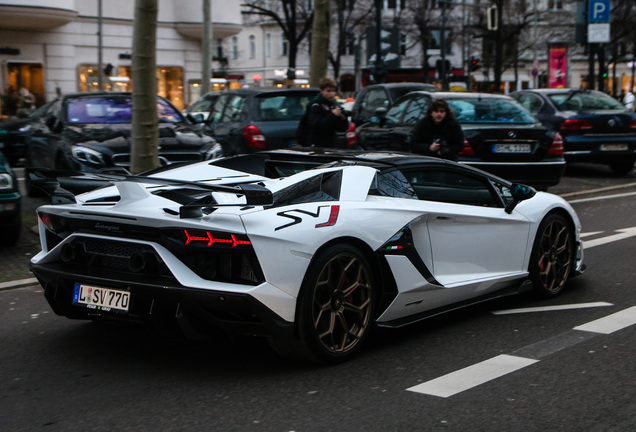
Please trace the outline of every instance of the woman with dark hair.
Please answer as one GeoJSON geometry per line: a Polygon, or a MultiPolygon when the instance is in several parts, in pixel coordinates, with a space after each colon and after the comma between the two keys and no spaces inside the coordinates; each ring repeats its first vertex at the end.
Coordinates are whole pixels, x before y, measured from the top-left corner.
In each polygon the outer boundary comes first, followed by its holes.
{"type": "Polygon", "coordinates": [[[425,116],[415,126],[411,133],[410,140],[411,148],[411,152],[453,160],[457,160],[459,152],[461,152],[464,146],[464,136],[460,125],[456,119],[452,110],[449,106],[447,102],[441,99],[437,99],[432,101],[425,116]]]}

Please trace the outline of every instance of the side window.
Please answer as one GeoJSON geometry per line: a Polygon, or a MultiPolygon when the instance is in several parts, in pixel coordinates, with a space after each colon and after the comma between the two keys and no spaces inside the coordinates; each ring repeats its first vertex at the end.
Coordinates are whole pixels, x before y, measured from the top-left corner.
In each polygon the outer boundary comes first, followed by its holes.
{"type": "Polygon", "coordinates": [[[223,109],[228,99],[228,95],[222,95],[217,98],[212,107],[211,112],[207,120],[212,123],[219,123],[221,120],[223,109]]]}
{"type": "Polygon", "coordinates": [[[438,169],[424,170],[421,169],[417,170],[410,170],[403,173],[411,184],[417,195],[420,200],[443,202],[455,204],[490,207],[502,207],[501,202],[493,192],[488,180],[477,176],[472,176],[458,171],[438,169]]]}
{"type": "Polygon", "coordinates": [[[428,100],[424,98],[412,98],[410,103],[406,111],[403,119],[403,123],[408,124],[413,124],[417,123],[420,119],[424,117],[427,109],[428,109],[428,100]]]}
{"type": "Polygon", "coordinates": [[[542,104],[540,98],[535,95],[528,93],[524,93],[519,96],[518,100],[520,104],[530,112],[534,114],[538,113],[540,109],[542,104]]]}
{"type": "Polygon", "coordinates": [[[237,122],[241,120],[243,111],[245,105],[246,99],[239,95],[231,95],[228,99],[219,121],[220,123],[224,123],[237,122]]]}
{"type": "Polygon", "coordinates": [[[367,118],[372,117],[377,107],[388,107],[388,100],[386,95],[383,89],[373,89],[368,92],[366,97],[362,104],[362,115],[367,118]]]}

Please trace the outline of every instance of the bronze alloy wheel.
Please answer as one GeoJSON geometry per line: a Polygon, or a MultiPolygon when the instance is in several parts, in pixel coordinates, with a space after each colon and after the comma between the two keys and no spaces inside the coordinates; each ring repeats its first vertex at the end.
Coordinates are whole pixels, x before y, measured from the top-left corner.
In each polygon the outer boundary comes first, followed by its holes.
{"type": "Polygon", "coordinates": [[[552,296],[557,294],[563,289],[571,271],[574,255],[574,243],[572,229],[565,219],[561,215],[554,214],[547,217],[540,225],[534,245],[530,272],[536,292],[545,296],[552,296]]]}
{"type": "Polygon", "coordinates": [[[353,349],[365,335],[370,323],[373,300],[373,295],[368,265],[359,257],[354,254],[343,252],[332,257],[323,267],[315,283],[311,309],[311,318],[315,334],[323,349],[331,353],[345,353],[353,349]]]}

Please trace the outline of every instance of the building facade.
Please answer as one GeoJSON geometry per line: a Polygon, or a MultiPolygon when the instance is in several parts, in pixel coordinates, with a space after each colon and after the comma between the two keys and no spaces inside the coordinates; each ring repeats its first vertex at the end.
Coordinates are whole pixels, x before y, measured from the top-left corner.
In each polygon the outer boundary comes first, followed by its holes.
{"type": "MultiPolygon", "coordinates": [[[[100,63],[104,90],[132,90],[132,43],[135,1],[126,0],[83,0],[0,0],[0,90],[3,96],[3,115],[12,115],[11,102],[19,88],[27,88],[36,96],[37,106],[61,93],[99,90],[100,63]]],[[[157,35],[157,75],[159,94],[171,100],[177,107],[182,108],[200,96],[198,90],[201,74],[202,0],[159,0],[157,35]]],[[[242,23],[239,3],[212,0],[212,27],[216,38],[229,39],[240,32],[242,23]]]]}

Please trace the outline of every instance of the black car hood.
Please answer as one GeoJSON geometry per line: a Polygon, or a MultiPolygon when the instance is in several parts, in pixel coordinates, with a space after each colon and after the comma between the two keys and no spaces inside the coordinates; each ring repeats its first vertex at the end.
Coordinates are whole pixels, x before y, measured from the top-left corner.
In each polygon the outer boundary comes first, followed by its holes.
{"type": "MultiPolygon", "coordinates": [[[[116,125],[104,125],[68,126],[65,130],[65,134],[68,140],[74,144],[94,144],[104,147],[116,147],[129,146],[132,130],[130,124],[118,124],[116,125]]],[[[204,143],[210,142],[211,138],[204,135],[197,129],[189,125],[159,124],[159,140],[162,147],[173,145],[176,146],[199,146],[204,143]]]]}

